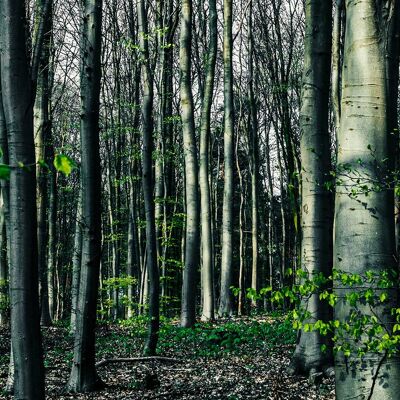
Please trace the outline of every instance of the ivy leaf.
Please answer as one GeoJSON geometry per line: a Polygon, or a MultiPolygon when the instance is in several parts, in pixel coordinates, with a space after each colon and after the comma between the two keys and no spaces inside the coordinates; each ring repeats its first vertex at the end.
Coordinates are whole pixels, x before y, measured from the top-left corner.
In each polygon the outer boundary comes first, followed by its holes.
{"type": "Polygon", "coordinates": [[[57,171],[61,172],[67,176],[67,178],[76,167],[76,164],[74,160],[73,160],[68,156],[64,154],[57,154],[55,157],[54,161],[54,165],[57,170],[57,171]]]}
{"type": "Polygon", "coordinates": [[[0,164],[0,179],[3,180],[9,180],[10,176],[11,169],[9,165],[4,164],[0,164]]]}

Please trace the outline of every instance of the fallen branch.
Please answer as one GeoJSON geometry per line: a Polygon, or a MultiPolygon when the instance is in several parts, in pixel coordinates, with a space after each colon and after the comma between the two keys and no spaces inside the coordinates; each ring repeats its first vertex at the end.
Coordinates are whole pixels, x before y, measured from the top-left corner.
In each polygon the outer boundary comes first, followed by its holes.
{"type": "Polygon", "coordinates": [[[129,363],[142,362],[153,361],[174,362],[181,362],[181,360],[174,358],[158,356],[150,356],[148,357],[124,358],[117,358],[105,359],[95,364],[96,368],[106,365],[110,364],[119,363],[129,363]]]}

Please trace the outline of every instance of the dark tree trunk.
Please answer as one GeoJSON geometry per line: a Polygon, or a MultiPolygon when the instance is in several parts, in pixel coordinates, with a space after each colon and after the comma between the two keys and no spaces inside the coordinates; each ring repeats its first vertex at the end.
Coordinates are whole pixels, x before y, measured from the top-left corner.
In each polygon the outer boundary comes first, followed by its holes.
{"type": "Polygon", "coordinates": [[[27,55],[25,31],[25,2],[21,0],[1,1],[1,81],[4,112],[7,130],[10,161],[12,167],[10,179],[10,242],[10,289],[11,311],[11,337],[14,359],[14,370],[15,374],[14,393],[16,399],[44,399],[44,374],[41,342],[38,287],[36,196],[35,156],[33,130],[33,104],[34,98],[27,55]]]}
{"type": "Polygon", "coordinates": [[[76,326],[73,363],[67,388],[72,392],[89,392],[101,386],[101,382],[96,372],[95,363],[95,336],[98,288],[101,252],[101,177],[99,147],[99,104],[101,69],[100,65],[101,43],[102,0],[84,0],[83,16],[81,54],[81,150],[82,154],[81,169],[82,207],[82,249],[81,270],[76,320],[76,326]]]}

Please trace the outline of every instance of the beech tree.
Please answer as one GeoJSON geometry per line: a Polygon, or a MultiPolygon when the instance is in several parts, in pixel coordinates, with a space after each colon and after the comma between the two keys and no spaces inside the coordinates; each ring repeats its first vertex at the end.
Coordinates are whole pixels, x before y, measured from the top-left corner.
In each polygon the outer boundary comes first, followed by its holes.
{"type": "MultiPolygon", "coordinates": [[[[338,173],[336,185],[334,260],[335,268],[343,272],[364,276],[370,271],[379,274],[394,267],[395,246],[394,241],[393,196],[392,188],[384,184],[381,190],[367,190],[365,186],[382,181],[389,173],[391,152],[388,146],[389,130],[388,110],[392,101],[387,83],[389,78],[386,71],[386,43],[391,41],[389,26],[395,21],[390,16],[398,16],[393,2],[386,4],[369,1],[357,3],[347,0],[344,4],[346,19],[344,41],[340,127],[338,133],[338,173]]],[[[363,361],[355,355],[346,356],[342,351],[335,356],[336,397],[340,400],[363,396],[372,399],[389,399],[397,397],[399,389],[399,365],[397,358],[389,359],[386,352],[368,354],[367,360],[363,361]]],[[[369,317],[377,317],[388,331],[392,331],[393,318],[388,310],[397,305],[397,293],[395,288],[388,287],[388,302],[372,308],[367,304],[359,306],[362,313],[369,317]]],[[[346,294],[352,290],[338,279],[335,283],[334,290],[338,299],[335,309],[335,318],[342,322],[353,324],[350,318],[351,306],[345,300],[346,294]]],[[[372,290],[379,293],[379,288],[373,283],[365,282],[359,290],[372,290]]],[[[353,339],[346,338],[351,345],[353,339]]]]}
{"type": "MultiPolygon", "coordinates": [[[[332,11],[332,3],[328,1],[321,2],[308,0],[305,7],[306,17],[305,50],[303,70],[302,95],[302,104],[300,112],[301,144],[301,160],[302,164],[301,183],[302,212],[301,217],[302,236],[301,249],[301,266],[312,278],[321,273],[327,278],[332,272],[332,223],[333,219],[332,206],[332,196],[329,188],[331,165],[330,134],[328,129],[332,31],[331,27],[332,11]]],[[[329,346],[329,338],[320,335],[319,331],[315,330],[311,332],[300,331],[290,370],[293,373],[298,372],[312,376],[321,372],[325,372],[332,366],[331,351],[323,351],[322,345],[329,346]]],[[[309,323],[321,320],[327,322],[332,318],[329,305],[315,293],[306,302],[303,306],[310,315],[309,323]]]]}
{"type": "Polygon", "coordinates": [[[222,236],[221,282],[221,292],[219,308],[218,312],[220,316],[229,315],[233,314],[233,308],[231,288],[233,282],[232,259],[233,245],[232,241],[233,219],[233,161],[234,139],[234,115],[233,92],[233,61],[232,48],[233,44],[232,29],[232,0],[224,0],[224,35],[223,48],[224,82],[224,184],[223,207],[222,236]]]}
{"type": "Polygon", "coordinates": [[[73,362],[67,389],[72,392],[88,392],[99,388],[102,384],[96,372],[95,363],[95,335],[99,273],[101,252],[101,178],[99,144],[99,103],[101,70],[100,66],[101,48],[102,4],[101,0],[87,0],[83,1],[82,18],[80,89],[81,99],[81,119],[80,123],[81,143],[81,162],[82,240],[81,270],[79,282],[79,291],[77,304],[73,362]]]}
{"type": "Polygon", "coordinates": [[[24,26],[25,22],[25,1],[2,1],[1,6],[1,77],[2,99],[9,156],[10,172],[9,212],[10,242],[9,254],[10,266],[10,277],[9,284],[11,312],[11,334],[14,375],[14,394],[16,398],[44,399],[44,370],[42,356],[41,337],[39,321],[38,270],[37,247],[36,194],[35,156],[33,130],[33,108],[34,90],[30,71],[24,26]]]}

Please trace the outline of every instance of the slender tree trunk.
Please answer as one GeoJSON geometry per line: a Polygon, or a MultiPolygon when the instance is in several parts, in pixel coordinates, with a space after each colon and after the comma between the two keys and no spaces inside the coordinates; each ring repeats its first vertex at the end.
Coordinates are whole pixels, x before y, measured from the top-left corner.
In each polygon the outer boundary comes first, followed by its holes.
{"type": "MultiPolygon", "coordinates": [[[[39,290],[41,314],[41,324],[48,327],[52,322],[49,309],[48,286],[47,246],[48,236],[47,224],[48,202],[48,169],[43,163],[50,165],[49,158],[50,125],[49,110],[50,86],[49,73],[50,52],[52,24],[52,11],[46,13],[45,21],[43,21],[44,37],[43,49],[41,54],[36,89],[36,101],[34,107],[34,122],[35,140],[36,160],[38,164],[36,168],[37,180],[38,237],[39,290]]],[[[37,11],[39,15],[43,14],[48,0],[38,0],[37,5],[37,11]]]]}
{"type": "MultiPolygon", "coordinates": [[[[252,242],[252,258],[251,281],[251,287],[254,291],[258,291],[259,287],[259,266],[258,260],[259,250],[258,233],[259,215],[258,194],[259,172],[258,139],[258,132],[257,109],[256,100],[254,92],[254,70],[253,66],[254,48],[253,25],[253,3],[251,0],[249,8],[249,16],[248,20],[249,26],[249,97],[250,116],[249,121],[250,152],[251,186],[251,204],[252,228],[251,232],[252,242]]],[[[257,303],[254,298],[252,301],[252,307],[256,307],[257,303]]]]}
{"type": "Polygon", "coordinates": [[[8,137],[8,145],[10,160],[12,166],[10,178],[10,242],[10,291],[11,313],[11,336],[14,360],[15,379],[14,394],[16,399],[44,399],[44,374],[41,341],[38,285],[37,242],[36,193],[35,155],[33,131],[33,102],[34,98],[27,55],[25,31],[25,2],[21,0],[4,1],[0,2],[1,28],[1,81],[3,105],[8,137]],[[16,167],[22,162],[27,168],[16,167]]]}
{"type": "Polygon", "coordinates": [[[202,104],[200,128],[200,161],[199,178],[201,202],[201,242],[203,299],[202,308],[202,320],[214,320],[214,315],[215,294],[214,289],[214,263],[213,252],[212,229],[212,219],[211,200],[209,178],[209,157],[210,139],[211,109],[213,97],[217,51],[218,40],[217,33],[217,12],[215,0],[209,0],[209,30],[210,34],[209,45],[207,51],[207,56],[206,74],[204,96],[202,104]]]}
{"type": "Polygon", "coordinates": [[[153,125],[152,113],[153,109],[153,78],[150,66],[148,40],[147,41],[148,30],[148,26],[146,4],[145,0],[139,0],[137,4],[140,38],[140,45],[142,52],[142,71],[143,89],[142,112],[143,133],[142,174],[146,220],[147,270],[150,282],[149,295],[149,316],[150,320],[148,334],[144,349],[144,353],[148,355],[154,354],[156,350],[158,340],[159,322],[159,273],[157,263],[156,234],[155,223],[155,215],[153,195],[153,189],[154,185],[152,173],[153,125]]]}
{"type": "Polygon", "coordinates": [[[71,297],[71,307],[70,330],[71,333],[75,334],[76,330],[76,318],[79,311],[77,308],[78,304],[80,281],[81,268],[82,256],[82,215],[81,194],[79,194],[76,217],[75,227],[74,244],[74,252],[72,261],[73,267],[72,274],[71,297]]]}
{"type": "Polygon", "coordinates": [[[224,316],[233,314],[233,303],[231,289],[233,274],[232,254],[233,250],[232,246],[233,226],[233,175],[234,141],[234,114],[233,91],[233,68],[232,49],[233,45],[232,30],[232,0],[224,0],[224,38],[223,51],[224,73],[224,183],[223,206],[222,237],[221,283],[221,290],[219,310],[218,312],[220,316],[224,316]]]}
{"type": "MultiPolygon", "coordinates": [[[[387,24],[393,14],[394,1],[388,4],[371,0],[357,2],[345,0],[346,21],[342,81],[341,121],[338,136],[338,158],[339,172],[337,178],[335,224],[334,259],[335,268],[346,273],[358,274],[364,276],[369,269],[378,275],[394,266],[395,245],[394,240],[393,191],[385,186],[380,190],[371,189],[366,195],[358,182],[383,182],[390,166],[390,154],[388,133],[390,125],[388,117],[391,102],[396,100],[391,98],[387,88],[388,79],[386,69],[387,24]]],[[[363,360],[355,353],[346,357],[342,352],[338,352],[335,358],[336,396],[338,400],[360,398],[385,400],[398,398],[400,390],[400,364],[398,355],[388,358],[386,353],[369,352],[367,358],[363,360]]],[[[387,288],[388,300],[372,308],[365,304],[358,304],[359,311],[369,317],[377,317],[391,334],[395,319],[388,310],[398,305],[396,288],[387,288]]],[[[353,322],[349,319],[352,307],[344,299],[353,289],[337,280],[334,284],[334,291],[338,299],[335,309],[335,318],[342,323],[347,322],[353,327],[353,322]]],[[[378,296],[381,292],[377,286],[377,282],[361,284],[356,290],[360,293],[371,288],[378,296]]],[[[350,337],[345,337],[347,345],[359,347],[350,337]]],[[[367,339],[363,332],[361,340],[367,339]]]]}
{"type": "Polygon", "coordinates": [[[101,179],[99,145],[99,106],[101,67],[100,63],[101,45],[102,0],[84,0],[83,5],[83,15],[81,57],[81,146],[82,158],[81,165],[82,221],[82,253],[80,283],[76,319],[76,326],[73,363],[67,388],[72,392],[89,392],[101,386],[101,381],[96,373],[95,362],[95,334],[100,263],[101,253],[101,179]]]}
{"type": "Polygon", "coordinates": [[[54,167],[51,167],[50,186],[50,195],[49,226],[49,234],[48,257],[48,288],[49,308],[50,316],[53,321],[56,316],[55,311],[57,293],[55,289],[55,278],[57,263],[57,209],[58,205],[57,192],[57,172],[54,167]]]}
{"type": "MultiPolygon", "coordinates": [[[[302,226],[301,267],[310,274],[310,279],[322,273],[326,278],[332,273],[332,234],[333,208],[332,195],[325,185],[328,181],[331,168],[330,136],[328,131],[330,74],[331,65],[332,9],[332,2],[328,0],[322,2],[315,0],[306,0],[306,25],[304,67],[302,89],[302,105],[300,113],[302,173],[302,226]]],[[[332,366],[332,351],[322,351],[321,345],[329,346],[329,338],[320,334],[318,330],[310,332],[301,331],[291,365],[292,372],[310,375],[321,372],[332,366]]],[[[329,321],[332,317],[330,306],[326,301],[319,299],[319,294],[315,293],[302,305],[312,315],[307,322],[314,323],[318,320],[329,321]]]]}
{"type": "Polygon", "coordinates": [[[186,215],[185,248],[185,254],[182,293],[181,327],[190,327],[194,325],[196,318],[196,289],[197,271],[199,263],[199,207],[198,184],[198,168],[197,151],[194,118],[194,110],[191,83],[191,51],[192,33],[191,29],[192,21],[192,0],[183,0],[182,6],[181,23],[180,52],[180,63],[181,79],[180,83],[181,95],[181,105],[182,127],[184,152],[185,170],[185,193],[186,215]]]}

